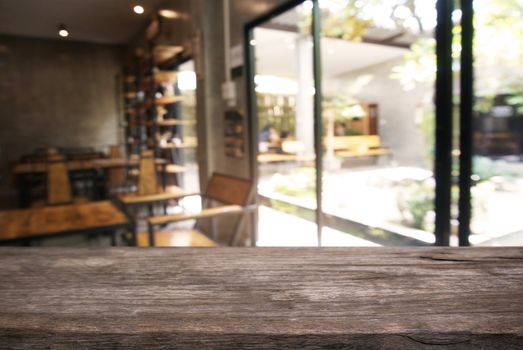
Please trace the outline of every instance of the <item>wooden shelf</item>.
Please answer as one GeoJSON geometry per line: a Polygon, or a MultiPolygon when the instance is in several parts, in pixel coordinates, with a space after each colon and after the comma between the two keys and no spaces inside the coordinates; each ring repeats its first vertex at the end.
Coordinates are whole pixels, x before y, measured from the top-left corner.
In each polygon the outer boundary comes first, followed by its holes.
{"type": "MultiPolygon", "coordinates": [[[[196,124],[196,120],[168,118],[183,118],[186,108],[179,110],[177,104],[188,100],[183,96],[174,96],[173,88],[178,79],[178,73],[169,66],[183,50],[183,46],[176,41],[175,32],[171,26],[176,21],[167,23],[160,16],[149,26],[145,37],[149,38],[143,46],[128,65],[123,76],[124,88],[124,109],[126,121],[126,140],[131,139],[127,146],[128,154],[136,154],[146,148],[150,150],[160,151],[162,149],[180,149],[179,153],[186,149],[191,150],[197,146],[196,138],[184,137],[183,144],[176,136],[179,127],[196,124]],[[167,137],[173,142],[161,145],[159,138],[163,143],[167,137]],[[159,135],[160,130],[163,134],[168,133],[173,135],[159,135]]],[[[182,164],[169,166],[166,171],[170,173],[182,173],[187,170],[182,164]]],[[[174,153],[165,151],[162,153],[174,153]]],[[[192,112],[187,114],[193,116],[192,112]]],[[[175,161],[169,157],[173,163],[175,161]]]]}
{"type": "Polygon", "coordinates": [[[127,83],[134,83],[136,80],[136,76],[134,75],[128,75],[124,76],[124,82],[127,83]]]}
{"type": "Polygon", "coordinates": [[[168,84],[175,84],[177,80],[178,72],[176,71],[158,71],[154,73],[154,81],[159,84],[163,83],[168,84]]]}
{"type": "Polygon", "coordinates": [[[133,125],[144,126],[151,126],[155,124],[151,121],[139,120],[129,123],[133,125]]]}
{"type": "Polygon", "coordinates": [[[184,149],[191,148],[195,148],[198,146],[195,144],[175,144],[172,143],[168,144],[160,145],[159,148],[164,149],[184,149]]]}
{"type": "Polygon", "coordinates": [[[190,120],[185,120],[169,119],[165,119],[163,120],[159,120],[155,121],[156,125],[161,126],[172,126],[189,125],[193,125],[197,122],[196,121],[190,120]]]}
{"type": "Polygon", "coordinates": [[[159,148],[164,149],[178,149],[195,148],[197,147],[197,143],[195,139],[190,138],[184,141],[186,142],[182,143],[171,143],[160,145],[159,144],[159,148]]]}
{"type": "Polygon", "coordinates": [[[165,105],[179,102],[182,100],[182,96],[163,96],[165,97],[157,98],[155,100],[155,104],[158,105],[165,105]]]}
{"type": "Polygon", "coordinates": [[[175,103],[180,102],[183,100],[182,96],[169,96],[165,97],[157,98],[153,99],[149,99],[144,101],[137,106],[140,109],[144,109],[151,108],[153,105],[158,106],[162,106],[175,103]]]}
{"type": "Polygon", "coordinates": [[[153,58],[156,64],[160,64],[165,62],[168,60],[173,58],[178,54],[183,51],[183,47],[182,46],[160,45],[159,45],[154,47],[153,52],[153,58]]]}
{"type": "Polygon", "coordinates": [[[176,164],[169,164],[165,166],[165,172],[168,173],[173,174],[182,173],[187,171],[187,168],[183,166],[176,164]]]}

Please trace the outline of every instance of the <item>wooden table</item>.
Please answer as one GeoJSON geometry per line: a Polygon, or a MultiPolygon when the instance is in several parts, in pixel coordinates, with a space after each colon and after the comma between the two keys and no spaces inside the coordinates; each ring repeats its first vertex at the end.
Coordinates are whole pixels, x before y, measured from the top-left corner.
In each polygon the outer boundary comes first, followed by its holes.
{"type": "Polygon", "coordinates": [[[57,348],[196,349],[474,349],[521,349],[523,344],[523,248],[234,248],[138,249],[132,248],[82,249],[0,248],[0,344],[7,349],[57,348]]]}
{"type": "MultiPolygon", "coordinates": [[[[139,166],[139,158],[102,158],[104,159],[82,160],[71,160],[66,162],[69,172],[90,172],[90,177],[98,180],[99,186],[97,199],[102,199],[106,198],[103,194],[105,187],[104,172],[101,172],[102,179],[98,179],[97,170],[104,170],[112,168],[135,167],[139,166]]],[[[23,208],[29,207],[30,202],[29,187],[29,182],[28,177],[34,174],[41,174],[47,172],[47,164],[44,162],[31,162],[27,163],[15,163],[11,170],[16,180],[17,186],[19,190],[19,206],[23,208]]],[[[156,165],[162,166],[163,182],[166,183],[165,174],[165,169],[168,162],[164,159],[155,159],[156,165]]]]}
{"type": "Polygon", "coordinates": [[[173,199],[177,199],[185,197],[199,194],[199,192],[189,192],[185,191],[179,187],[175,186],[170,186],[168,192],[163,192],[154,194],[142,195],[135,193],[131,193],[117,194],[116,199],[123,204],[127,206],[132,205],[137,205],[150,204],[158,202],[164,202],[173,199]]]}
{"type": "MultiPolygon", "coordinates": [[[[102,169],[124,167],[135,167],[139,166],[139,159],[123,158],[102,158],[104,159],[84,160],[71,160],[66,162],[68,170],[72,171],[81,170],[85,170],[102,169]]],[[[20,174],[39,173],[44,173],[47,169],[47,164],[44,162],[30,162],[28,163],[15,163],[12,168],[12,173],[16,175],[20,174]]],[[[155,163],[158,165],[166,165],[167,161],[164,159],[155,159],[155,163]]]]}
{"type": "MultiPolygon", "coordinates": [[[[150,217],[154,215],[153,205],[157,203],[163,203],[163,213],[167,214],[167,202],[170,200],[175,200],[194,195],[199,195],[199,192],[188,192],[176,186],[170,186],[168,192],[157,193],[155,194],[141,195],[137,193],[131,193],[117,194],[115,198],[120,207],[131,220],[136,221],[136,215],[132,214],[131,206],[147,205],[148,214],[150,217]]],[[[135,233],[133,240],[136,246],[143,246],[144,237],[142,236],[146,233],[135,233]]]]}
{"type": "Polygon", "coordinates": [[[137,193],[131,193],[117,194],[115,198],[118,204],[120,202],[120,208],[125,212],[128,217],[132,217],[130,210],[132,206],[147,205],[149,217],[154,215],[153,206],[156,203],[163,203],[163,210],[165,215],[167,211],[166,203],[170,200],[175,200],[194,195],[199,195],[199,192],[188,192],[176,186],[170,186],[168,192],[164,192],[152,194],[141,195],[137,193]]]}
{"type": "Polygon", "coordinates": [[[27,241],[53,236],[69,234],[90,234],[104,232],[111,232],[113,246],[115,243],[115,232],[119,229],[131,227],[131,224],[125,214],[109,201],[100,201],[87,203],[27,209],[4,211],[0,211],[0,242],[27,241]]]}

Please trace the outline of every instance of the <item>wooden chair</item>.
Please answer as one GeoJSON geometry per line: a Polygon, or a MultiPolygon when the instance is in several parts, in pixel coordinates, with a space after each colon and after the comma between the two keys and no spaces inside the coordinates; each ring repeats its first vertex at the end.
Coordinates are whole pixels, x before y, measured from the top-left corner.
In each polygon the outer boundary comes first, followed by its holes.
{"type": "Polygon", "coordinates": [[[216,231],[215,218],[234,214],[241,215],[235,226],[234,232],[229,242],[232,246],[236,241],[246,213],[255,209],[256,205],[249,205],[253,189],[253,185],[251,181],[234,177],[232,176],[214,173],[211,178],[207,186],[206,192],[202,195],[203,203],[203,210],[193,213],[186,212],[178,214],[157,216],[148,218],[148,233],[150,246],[155,246],[155,239],[160,236],[165,236],[174,237],[181,234],[187,235],[187,230],[161,231],[155,231],[155,227],[172,223],[195,219],[196,223],[191,233],[195,239],[203,237],[207,237],[196,229],[201,219],[210,219],[212,235],[213,239],[216,239],[216,231]],[[214,207],[215,202],[220,204],[214,207]]]}
{"type": "MultiPolygon", "coordinates": [[[[77,203],[84,203],[89,202],[88,198],[82,195],[74,196],[66,160],[64,156],[60,154],[53,154],[48,155],[46,163],[47,171],[46,169],[47,181],[47,199],[45,205],[51,205],[49,206],[77,203]]],[[[37,202],[34,206],[42,206],[42,203],[37,202]]]]}
{"type": "MultiPolygon", "coordinates": [[[[122,192],[126,190],[126,180],[127,182],[126,169],[123,167],[116,167],[107,169],[107,174],[106,181],[105,185],[108,192],[112,193],[117,192],[122,192]]],[[[122,147],[118,145],[111,145],[109,149],[109,159],[120,159],[124,157],[121,151],[122,147]]]]}
{"type": "Polygon", "coordinates": [[[139,165],[139,169],[140,173],[138,183],[138,195],[146,195],[155,194],[159,192],[154,152],[151,150],[144,150],[141,154],[139,165]]]}
{"type": "Polygon", "coordinates": [[[47,164],[47,204],[52,205],[69,204],[73,202],[72,190],[69,175],[64,156],[55,153],[48,155],[47,164]]]}

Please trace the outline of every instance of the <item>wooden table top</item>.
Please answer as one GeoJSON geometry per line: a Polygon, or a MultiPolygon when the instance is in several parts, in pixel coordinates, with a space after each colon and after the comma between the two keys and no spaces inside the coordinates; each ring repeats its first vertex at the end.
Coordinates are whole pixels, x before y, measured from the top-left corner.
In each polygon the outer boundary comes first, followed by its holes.
{"type": "Polygon", "coordinates": [[[288,348],[311,349],[520,349],[523,342],[523,248],[418,248],[409,248],[118,248],[106,249],[0,248],[0,343],[6,348],[43,348],[218,349],[277,349],[288,348]]]}
{"type": "MultiPolygon", "coordinates": [[[[76,160],[66,161],[68,170],[82,170],[95,169],[112,168],[138,166],[139,164],[139,159],[131,158],[102,158],[104,159],[84,160],[76,160]]],[[[46,172],[47,166],[45,162],[30,162],[28,163],[17,163],[13,165],[12,170],[13,174],[36,173],[46,172]]],[[[155,162],[158,165],[163,165],[168,162],[164,159],[156,159],[155,162]]]]}
{"type": "Polygon", "coordinates": [[[0,211],[0,241],[29,238],[54,234],[58,234],[79,231],[100,229],[128,225],[128,219],[114,204],[109,201],[100,201],[79,204],[75,204],[37,208],[4,211],[0,211]]]}
{"type": "Polygon", "coordinates": [[[199,194],[199,192],[188,192],[176,186],[169,186],[169,191],[155,194],[141,195],[137,193],[129,193],[117,194],[116,197],[119,201],[126,205],[133,204],[139,204],[159,202],[166,201],[172,199],[176,199],[188,196],[195,195],[199,194]]]}

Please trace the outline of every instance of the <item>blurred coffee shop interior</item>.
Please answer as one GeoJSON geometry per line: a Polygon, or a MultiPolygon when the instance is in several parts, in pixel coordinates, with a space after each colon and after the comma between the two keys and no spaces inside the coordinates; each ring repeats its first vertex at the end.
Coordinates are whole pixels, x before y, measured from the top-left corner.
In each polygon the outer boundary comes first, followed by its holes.
{"type": "Polygon", "coordinates": [[[457,0],[449,11],[434,0],[328,0],[306,1],[272,0],[47,0],[0,0],[0,245],[75,246],[416,246],[443,245],[502,246],[523,245],[523,2],[506,0],[473,0],[473,11],[464,11],[457,0]]]}

